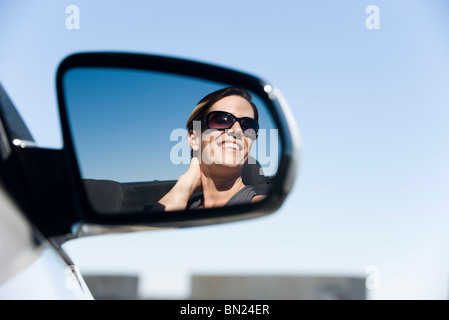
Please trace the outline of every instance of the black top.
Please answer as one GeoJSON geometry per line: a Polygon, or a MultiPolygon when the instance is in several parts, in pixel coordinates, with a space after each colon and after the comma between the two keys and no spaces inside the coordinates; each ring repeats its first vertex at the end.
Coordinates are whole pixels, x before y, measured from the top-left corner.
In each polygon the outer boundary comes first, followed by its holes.
{"type": "MultiPolygon", "coordinates": [[[[226,206],[230,206],[242,204],[249,204],[253,198],[256,194],[256,192],[254,188],[250,185],[246,185],[246,186],[237,192],[225,205],[226,206]]],[[[203,198],[203,194],[201,193],[197,195],[192,197],[188,202],[186,209],[196,209],[203,204],[204,199],[203,198]]]]}

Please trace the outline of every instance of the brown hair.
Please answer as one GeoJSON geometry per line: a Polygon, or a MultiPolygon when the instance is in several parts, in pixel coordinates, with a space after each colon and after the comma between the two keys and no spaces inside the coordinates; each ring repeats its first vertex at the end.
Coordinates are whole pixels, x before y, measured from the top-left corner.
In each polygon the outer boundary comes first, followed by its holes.
{"type": "Polygon", "coordinates": [[[249,102],[253,109],[254,113],[254,117],[257,122],[258,120],[258,111],[256,105],[251,101],[252,97],[249,92],[244,89],[237,87],[228,87],[213,92],[207,95],[199,101],[197,105],[192,112],[187,121],[186,126],[188,131],[193,130],[193,121],[201,121],[203,122],[206,116],[213,105],[220,100],[228,96],[239,96],[243,98],[249,102]]]}

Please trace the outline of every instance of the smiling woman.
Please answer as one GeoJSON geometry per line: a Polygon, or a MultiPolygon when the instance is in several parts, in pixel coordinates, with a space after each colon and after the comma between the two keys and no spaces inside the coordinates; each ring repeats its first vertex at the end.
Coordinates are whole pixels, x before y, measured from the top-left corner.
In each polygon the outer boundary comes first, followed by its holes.
{"type": "Polygon", "coordinates": [[[244,184],[242,177],[243,168],[248,159],[252,144],[256,139],[259,128],[257,108],[251,100],[251,96],[245,89],[234,87],[229,87],[210,93],[199,102],[191,114],[187,122],[189,144],[192,149],[192,156],[189,168],[178,180],[174,187],[157,204],[165,211],[215,207],[249,203],[262,200],[266,195],[257,195],[253,186],[244,184]],[[192,196],[195,191],[200,191],[199,195],[192,196]]]}

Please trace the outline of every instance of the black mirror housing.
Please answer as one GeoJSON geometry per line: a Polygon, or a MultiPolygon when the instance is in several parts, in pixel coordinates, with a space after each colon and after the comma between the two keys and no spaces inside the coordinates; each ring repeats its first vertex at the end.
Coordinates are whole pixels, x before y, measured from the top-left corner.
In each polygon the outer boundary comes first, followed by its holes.
{"type": "MultiPolygon", "coordinates": [[[[77,210],[82,221],[80,225],[85,226],[80,233],[88,234],[112,229],[120,231],[147,228],[167,228],[205,225],[242,220],[258,217],[272,213],[280,207],[293,186],[299,164],[300,150],[300,137],[289,108],[279,91],[268,83],[252,75],[222,67],[189,60],[153,55],[104,52],[106,53],[81,53],[72,55],[63,60],[58,69],[56,82],[64,145],[63,152],[77,206],[77,210]],[[87,165],[79,159],[87,158],[87,152],[82,154],[82,143],[89,144],[88,139],[79,142],[83,133],[82,121],[93,118],[87,114],[77,114],[82,107],[83,102],[71,102],[97,84],[95,78],[91,75],[90,70],[124,71],[161,74],[165,76],[178,77],[204,82],[207,86],[217,84],[244,88],[255,95],[278,132],[280,148],[277,170],[270,181],[270,187],[265,191],[266,197],[259,202],[228,207],[220,207],[198,210],[178,210],[167,212],[142,212],[137,209],[147,204],[140,202],[139,197],[146,192],[151,193],[149,188],[151,184],[138,181],[117,182],[105,177],[91,179],[83,170],[87,165]],[[120,198],[113,198],[114,201],[105,200],[106,194],[116,194],[126,198],[128,211],[121,212],[113,202],[120,198]],[[83,82],[75,77],[69,81],[69,76],[75,72],[84,72],[83,82]],[[72,94],[70,84],[82,82],[82,87],[72,94]],[[98,209],[103,203],[108,206],[106,215],[98,209]],[[101,228],[85,228],[93,225],[105,227],[101,228]],[[95,194],[94,201],[91,194],[95,194]]],[[[177,179],[167,179],[167,181],[157,181],[158,190],[163,193],[175,184],[177,179]]],[[[161,120],[170,116],[170,110],[160,110],[161,120]]],[[[135,80],[133,89],[141,84],[135,80]]],[[[90,92],[86,99],[94,99],[90,92]]],[[[261,183],[258,190],[265,190],[261,183]]],[[[258,169],[253,166],[247,172],[258,169]]],[[[135,125],[130,121],[129,129],[135,125]]],[[[121,130],[125,131],[129,128],[125,126],[121,130]]],[[[93,106],[87,112],[93,112],[93,106]]],[[[99,127],[101,119],[97,119],[99,127]]],[[[96,123],[92,122],[94,128],[96,123]]]]}

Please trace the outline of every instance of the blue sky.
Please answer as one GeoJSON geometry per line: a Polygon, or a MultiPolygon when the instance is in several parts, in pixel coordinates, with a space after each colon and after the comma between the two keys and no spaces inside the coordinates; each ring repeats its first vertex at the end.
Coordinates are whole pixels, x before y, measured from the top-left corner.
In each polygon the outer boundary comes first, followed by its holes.
{"type": "Polygon", "coordinates": [[[46,1],[32,2],[20,0],[0,2],[0,80],[41,146],[61,147],[55,89],[55,74],[59,61],[73,52],[103,50],[163,54],[208,62],[252,73],[268,80],[280,89],[291,107],[303,140],[303,155],[298,177],[293,191],[279,211],[270,216],[250,221],[207,227],[81,239],[65,245],[83,272],[138,273],[142,278],[142,295],[182,296],[187,293],[191,273],[364,275],[368,265],[378,266],[380,271],[380,289],[367,292],[371,299],[448,299],[448,248],[449,170],[448,151],[449,89],[449,5],[445,0],[345,1],[145,1],[46,1]],[[68,30],[65,25],[67,6],[72,4],[80,7],[80,30],[68,30]],[[376,4],[380,11],[380,29],[367,30],[365,8],[376,4]]]}

